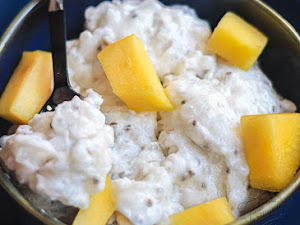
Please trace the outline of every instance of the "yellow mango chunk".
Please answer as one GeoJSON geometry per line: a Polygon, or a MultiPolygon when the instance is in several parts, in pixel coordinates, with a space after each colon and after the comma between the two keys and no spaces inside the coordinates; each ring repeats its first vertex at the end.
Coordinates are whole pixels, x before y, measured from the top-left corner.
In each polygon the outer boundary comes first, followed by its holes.
{"type": "Polygon", "coordinates": [[[268,38],[257,29],[235,14],[231,12],[227,12],[220,21],[214,31],[209,40],[207,45],[208,49],[225,59],[229,62],[244,70],[249,70],[254,63],[262,52],[266,45],[268,40],[268,38]]]}
{"type": "Polygon", "coordinates": [[[37,50],[39,51],[28,52],[24,52],[21,61],[15,70],[6,87],[0,99],[0,116],[16,124],[26,124],[32,119],[34,115],[38,113],[51,95],[53,90],[53,69],[51,53],[37,50]]]}
{"type": "Polygon", "coordinates": [[[169,217],[172,225],[223,225],[231,222],[235,220],[230,207],[226,198],[227,197],[223,197],[207,202],[198,206],[190,208],[176,214],[172,215],[169,217]]]}
{"type": "Polygon", "coordinates": [[[73,225],[106,225],[108,221],[114,212],[116,208],[116,203],[113,194],[110,177],[107,175],[105,187],[103,191],[91,196],[89,208],[85,210],[80,210],[77,215],[74,221],[73,220],[73,225]]]}
{"type": "Polygon", "coordinates": [[[162,111],[175,109],[167,97],[151,62],[141,40],[133,34],[108,46],[98,54],[98,58],[101,63],[103,68],[115,94],[125,102],[128,108],[139,112],[142,111],[162,111]]]}
{"type": "Polygon", "coordinates": [[[256,115],[244,116],[241,118],[242,138],[250,171],[250,184],[252,187],[269,191],[277,192],[283,189],[290,182],[297,170],[300,164],[300,113],[284,113],[282,114],[276,114],[256,115]]]}

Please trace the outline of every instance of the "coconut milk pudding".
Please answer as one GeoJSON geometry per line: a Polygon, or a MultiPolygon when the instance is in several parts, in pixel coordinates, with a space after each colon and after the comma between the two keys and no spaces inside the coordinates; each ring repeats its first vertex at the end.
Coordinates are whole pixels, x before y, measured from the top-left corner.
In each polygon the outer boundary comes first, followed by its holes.
{"type": "MultiPolygon", "coordinates": [[[[55,112],[39,113],[26,125],[19,126],[15,134],[2,137],[0,156],[7,167],[15,173],[19,182],[27,185],[34,191],[52,200],[57,200],[66,205],[87,209],[92,195],[104,189],[107,172],[110,174],[117,211],[123,214],[134,225],[170,224],[169,216],[191,207],[196,206],[225,195],[236,218],[260,205],[270,198],[269,193],[249,187],[249,170],[240,134],[240,116],[248,115],[295,112],[296,106],[276,93],[270,81],[256,63],[246,72],[228,63],[215,55],[205,47],[212,30],[207,22],[197,17],[193,9],[183,6],[165,6],[155,0],[143,1],[124,1],[102,2],[98,6],[87,8],[85,12],[85,29],[77,39],[68,41],[67,48],[69,73],[72,87],[86,97],[83,101],[77,97],[58,106],[55,112]],[[141,39],[167,95],[173,104],[175,109],[171,111],[147,112],[138,113],[129,109],[114,93],[96,54],[107,46],[132,34],[141,39]]],[[[112,217],[109,224],[117,223],[112,217]]]]}

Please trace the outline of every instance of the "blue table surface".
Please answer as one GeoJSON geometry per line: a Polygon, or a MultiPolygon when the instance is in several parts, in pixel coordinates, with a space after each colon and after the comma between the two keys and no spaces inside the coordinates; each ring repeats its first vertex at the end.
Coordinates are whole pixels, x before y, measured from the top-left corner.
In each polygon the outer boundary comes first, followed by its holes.
{"type": "MultiPolygon", "coordinates": [[[[0,224],[3,225],[42,225],[42,223],[38,221],[32,216],[24,211],[0,186],[0,213],[1,211],[0,224]]],[[[255,224],[258,225],[300,225],[299,213],[300,211],[300,189],[297,190],[285,203],[265,219],[255,224]]],[[[300,32],[300,0],[264,0],[275,9],[294,26],[297,31],[300,32]]],[[[0,0],[0,34],[1,36],[10,22],[29,0],[0,0]]]]}

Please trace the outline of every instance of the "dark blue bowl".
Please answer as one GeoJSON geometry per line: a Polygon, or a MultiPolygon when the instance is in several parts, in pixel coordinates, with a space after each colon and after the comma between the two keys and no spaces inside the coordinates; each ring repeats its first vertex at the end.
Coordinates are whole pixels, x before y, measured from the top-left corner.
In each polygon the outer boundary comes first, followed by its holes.
{"type": "MultiPolygon", "coordinates": [[[[300,85],[300,40],[299,36],[293,28],[282,18],[275,12],[267,6],[258,0],[201,0],[197,1],[171,0],[164,0],[164,4],[187,4],[197,10],[198,15],[202,18],[207,19],[211,24],[213,28],[225,12],[231,10],[239,14],[264,32],[269,38],[269,43],[267,47],[260,58],[261,66],[264,72],[269,75],[279,93],[296,103],[297,107],[300,108],[300,93],[299,89],[300,85]]],[[[0,94],[2,93],[13,71],[20,59],[23,51],[34,50],[38,49],[45,50],[49,50],[49,38],[47,16],[47,1],[43,1],[33,0],[22,10],[9,27],[1,39],[0,44],[0,94]]],[[[65,4],[67,24],[67,33],[68,39],[78,37],[79,33],[83,30],[84,10],[88,5],[96,5],[100,2],[96,0],[66,0],[65,4]]],[[[291,184],[268,203],[238,219],[234,224],[247,224],[258,220],[273,211],[300,186],[300,173],[298,172],[291,184]]],[[[0,181],[2,185],[10,194],[14,198],[29,212],[46,224],[62,225],[62,223],[46,214],[26,200],[13,184],[1,167],[0,174],[0,181]]],[[[11,124],[0,118],[0,136],[5,135],[11,124]]]]}

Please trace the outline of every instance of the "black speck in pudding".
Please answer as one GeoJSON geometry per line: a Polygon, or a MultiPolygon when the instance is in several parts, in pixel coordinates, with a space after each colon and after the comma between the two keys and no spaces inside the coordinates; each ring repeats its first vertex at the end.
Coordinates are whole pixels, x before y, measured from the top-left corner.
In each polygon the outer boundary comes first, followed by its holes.
{"type": "Polygon", "coordinates": [[[97,47],[97,51],[101,51],[103,49],[102,45],[100,45],[97,47]]]}
{"type": "Polygon", "coordinates": [[[187,102],[184,100],[180,103],[185,104],[187,102]]]}
{"type": "Polygon", "coordinates": [[[109,124],[109,125],[113,126],[118,124],[115,122],[113,122],[109,124]]]}
{"type": "Polygon", "coordinates": [[[131,127],[131,125],[127,125],[125,129],[127,131],[129,131],[131,127]]]}
{"type": "Polygon", "coordinates": [[[96,186],[99,182],[100,181],[96,178],[93,178],[93,182],[96,186]]]}
{"type": "Polygon", "coordinates": [[[106,46],[110,45],[109,44],[107,41],[104,40],[103,39],[102,44],[104,47],[103,48],[106,46]]]}
{"type": "Polygon", "coordinates": [[[72,109],[75,111],[78,111],[79,108],[78,105],[72,105],[72,109]]]}
{"type": "Polygon", "coordinates": [[[226,171],[227,174],[231,173],[230,172],[230,168],[227,168],[226,171]]]}
{"type": "Polygon", "coordinates": [[[189,170],[188,173],[189,176],[191,177],[195,175],[195,172],[191,170],[189,170]]]}
{"type": "Polygon", "coordinates": [[[227,71],[225,75],[229,76],[232,75],[232,72],[228,71],[228,73],[227,71]]]}
{"type": "Polygon", "coordinates": [[[92,156],[92,151],[91,153],[90,149],[87,149],[87,153],[91,156],[92,156]]]}
{"type": "Polygon", "coordinates": [[[107,41],[103,40],[99,45],[97,48],[97,51],[102,51],[105,47],[109,45],[109,43],[107,41]]]}
{"type": "Polygon", "coordinates": [[[146,202],[146,203],[148,207],[152,207],[153,203],[151,199],[147,199],[146,202]]]}
{"type": "Polygon", "coordinates": [[[197,122],[196,120],[193,120],[192,125],[195,126],[196,126],[197,122]]]}
{"type": "Polygon", "coordinates": [[[133,12],[131,14],[131,18],[134,19],[138,16],[137,13],[133,12]]]}
{"type": "Polygon", "coordinates": [[[205,183],[202,183],[201,186],[202,188],[206,188],[206,187],[205,183]]]}
{"type": "Polygon", "coordinates": [[[124,171],[120,173],[119,172],[119,177],[122,178],[125,176],[125,172],[124,171]]]}
{"type": "Polygon", "coordinates": [[[204,78],[198,74],[196,74],[196,77],[200,79],[201,80],[204,78]]]}
{"type": "Polygon", "coordinates": [[[203,74],[207,74],[209,71],[209,69],[205,69],[204,71],[203,69],[203,74]]]}
{"type": "Polygon", "coordinates": [[[189,178],[190,178],[195,175],[195,172],[191,170],[188,170],[186,174],[182,176],[182,179],[180,180],[184,181],[188,179],[189,178]]]}
{"type": "Polygon", "coordinates": [[[201,149],[205,151],[209,151],[210,150],[208,145],[206,144],[202,145],[204,146],[200,146],[201,149]]]}

